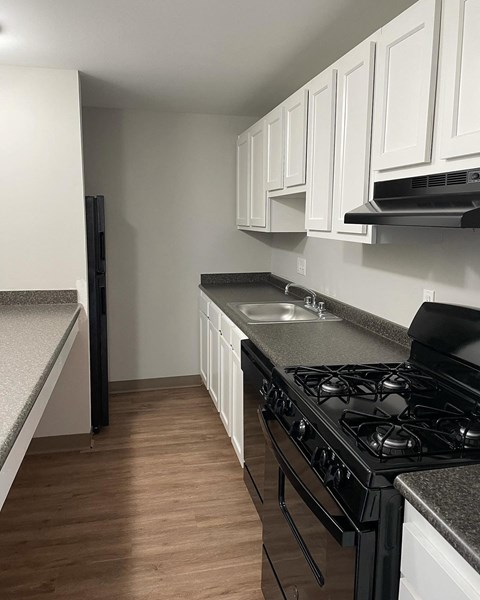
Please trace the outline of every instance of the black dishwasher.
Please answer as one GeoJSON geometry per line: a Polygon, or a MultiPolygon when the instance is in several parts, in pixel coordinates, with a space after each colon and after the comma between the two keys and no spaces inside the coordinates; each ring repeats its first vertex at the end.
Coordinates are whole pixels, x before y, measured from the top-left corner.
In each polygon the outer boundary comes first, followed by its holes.
{"type": "Polygon", "coordinates": [[[273,369],[273,363],[249,340],[243,340],[241,344],[241,364],[244,377],[244,480],[261,519],[262,518],[265,460],[265,440],[258,416],[258,409],[265,404],[271,385],[271,380],[273,369]]]}

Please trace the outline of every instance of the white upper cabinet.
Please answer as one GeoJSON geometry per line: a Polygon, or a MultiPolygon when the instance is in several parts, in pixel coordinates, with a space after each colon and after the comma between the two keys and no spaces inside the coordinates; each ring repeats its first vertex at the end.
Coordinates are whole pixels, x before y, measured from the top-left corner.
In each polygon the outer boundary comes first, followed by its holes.
{"type": "Polygon", "coordinates": [[[336,97],[336,81],[337,73],[336,69],[328,69],[312,80],[308,85],[309,98],[308,117],[308,133],[307,178],[306,209],[306,226],[307,230],[324,231],[330,231],[332,224],[332,212],[334,161],[335,127],[336,97]]]}
{"type": "Polygon", "coordinates": [[[343,223],[345,213],[363,204],[368,200],[369,188],[371,132],[375,46],[374,41],[366,40],[338,61],[336,127],[334,167],[333,232],[343,234],[350,234],[350,240],[354,237],[360,238],[370,234],[370,229],[363,225],[343,223]]]}
{"type": "Polygon", "coordinates": [[[249,181],[250,185],[249,194],[249,221],[251,226],[262,227],[266,227],[266,200],[265,177],[264,142],[264,120],[262,119],[249,130],[249,181]]]}
{"type": "Polygon", "coordinates": [[[310,236],[365,243],[387,243],[395,239],[380,228],[344,223],[344,214],[371,200],[373,183],[390,179],[428,175],[438,172],[475,169],[480,165],[480,91],[477,72],[480,56],[480,0],[420,0],[304,86],[238,138],[237,157],[237,224],[239,228],[270,232],[306,232],[310,236]]]}
{"type": "Polygon", "coordinates": [[[279,106],[266,116],[265,121],[265,144],[266,166],[266,187],[267,191],[273,191],[283,189],[284,146],[284,110],[283,106],[279,106]]]}
{"type": "Polygon", "coordinates": [[[303,88],[288,98],[284,103],[285,117],[285,175],[284,179],[285,187],[291,187],[305,184],[306,180],[306,149],[307,127],[307,108],[308,90],[303,88]]]}
{"type": "Polygon", "coordinates": [[[480,85],[478,81],[480,60],[480,0],[447,0],[444,5],[443,23],[444,37],[442,69],[444,82],[443,91],[444,108],[440,146],[440,157],[446,159],[480,153],[480,85]]]}
{"type": "Polygon", "coordinates": [[[375,145],[373,151],[372,164],[373,170],[382,170],[429,162],[431,160],[432,140],[440,23],[440,0],[421,0],[382,28],[378,43],[375,106],[375,145]]]}
{"type": "Polygon", "coordinates": [[[249,226],[249,179],[248,138],[248,131],[243,133],[238,137],[237,144],[237,164],[236,185],[237,183],[236,198],[237,205],[236,210],[236,223],[240,226],[249,226]]]}

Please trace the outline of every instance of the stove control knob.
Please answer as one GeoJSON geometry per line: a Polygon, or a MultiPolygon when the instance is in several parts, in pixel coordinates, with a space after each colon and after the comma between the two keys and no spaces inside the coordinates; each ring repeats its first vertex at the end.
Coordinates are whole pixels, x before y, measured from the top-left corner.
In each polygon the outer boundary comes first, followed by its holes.
{"type": "Polygon", "coordinates": [[[275,403],[275,412],[280,415],[288,415],[288,414],[290,407],[290,402],[288,398],[283,394],[279,397],[278,397],[275,403]]]}
{"type": "Polygon", "coordinates": [[[262,397],[266,400],[268,399],[268,396],[271,388],[270,387],[267,380],[265,379],[263,379],[262,385],[260,389],[260,393],[262,397]]]}
{"type": "Polygon", "coordinates": [[[343,484],[345,477],[344,469],[342,467],[338,466],[334,471],[333,476],[333,483],[334,487],[338,489],[343,484]]]}
{"type": "Polygon", "coordinates": [[[309,428],[307,421],[304,419],[302,419],[296,423],[296,427],[295,428],[296,432],[296,436],[299,440],[303,440],[307,436],[309,428]]]}
{"type": "Polygon", "coordinates": [[[324,447],[320,452],[319,459],[319,463],[321,467],[325,469],[327,467],[329,460],[329,456],[328,452],[324,447]]]}

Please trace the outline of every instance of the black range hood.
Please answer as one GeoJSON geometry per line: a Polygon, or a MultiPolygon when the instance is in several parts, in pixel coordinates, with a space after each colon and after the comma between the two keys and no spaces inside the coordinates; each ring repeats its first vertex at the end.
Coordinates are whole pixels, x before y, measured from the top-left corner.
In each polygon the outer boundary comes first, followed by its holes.
{"type": "Polygon", "coordinates": [[[480,228],[480,169],[444,173],[378,182],[374,183],[374,195],[373,200],[345,214],[344,223],[359,224],[459,228],[480,228]]]}

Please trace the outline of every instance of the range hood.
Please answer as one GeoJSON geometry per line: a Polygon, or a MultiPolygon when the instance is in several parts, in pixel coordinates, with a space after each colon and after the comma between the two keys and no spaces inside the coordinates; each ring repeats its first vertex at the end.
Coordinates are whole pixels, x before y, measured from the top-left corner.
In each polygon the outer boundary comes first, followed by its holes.
{"type": "Polygon", "coordinates": [[[374,195],[373,200],[345,214],[344,223],[356,224],[460,228],[473,228],[480,227],[480,168],[471,170],[459,171],[378,182],[374,183],[374,195]]]}

